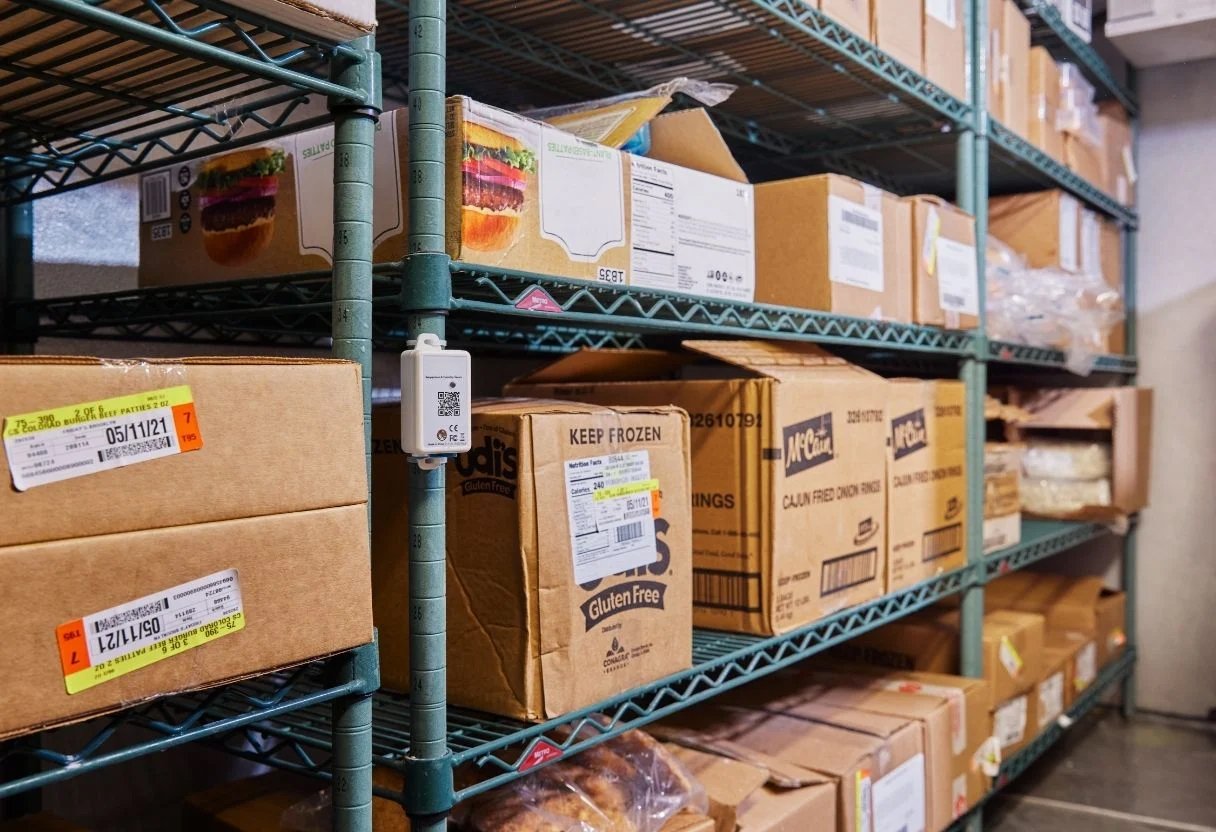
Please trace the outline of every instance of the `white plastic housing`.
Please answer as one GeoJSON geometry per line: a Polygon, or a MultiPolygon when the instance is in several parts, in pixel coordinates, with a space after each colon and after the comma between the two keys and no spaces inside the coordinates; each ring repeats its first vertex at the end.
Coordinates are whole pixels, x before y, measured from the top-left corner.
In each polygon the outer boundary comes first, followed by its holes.
{"type": "Polygon", "coordinates": [[[470,355],[467,351],[445,349],[443,341],[433,334],[422,334],[413,347],[401,353],[401,440],[404,453],[417,457],[455,454],[470,451],[471,364],[470,355]]]}

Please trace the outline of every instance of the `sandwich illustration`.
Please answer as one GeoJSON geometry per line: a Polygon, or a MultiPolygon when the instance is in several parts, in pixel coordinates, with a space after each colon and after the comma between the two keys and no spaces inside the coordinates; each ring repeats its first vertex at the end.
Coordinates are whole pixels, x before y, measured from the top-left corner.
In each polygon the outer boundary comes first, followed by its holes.
{"type": "Polygon", "coordinates": [[[535,153],[516,138],[484,125],[466,122],[462,158],[462,186],[461,235],[466,246],[478,251],[497,251],[506,249],[513,243],[519,231],[528,178],[538,170],[535,153]]]}
{"type": "Polygon", "coordinates": [[[202,162],[195,184],[198,191],[204,247],[211,260],[220,265],[235,266],[249,262],[267,247],[274,234],[275,208],[279,174],[283,172],[285,164],[285,152],[277,146],[263,146],[231,152],[202,162]]]}

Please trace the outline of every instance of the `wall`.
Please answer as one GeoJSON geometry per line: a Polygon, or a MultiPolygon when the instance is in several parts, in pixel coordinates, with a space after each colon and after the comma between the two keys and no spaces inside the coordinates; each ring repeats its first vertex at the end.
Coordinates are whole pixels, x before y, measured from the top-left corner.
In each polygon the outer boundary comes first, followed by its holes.
{"type": "Polygon", "coordinates": [[[1149,69],[1141,74],[1139,88],[1142,113],[1139,154],[1141,232],[1138,241],[1140,383],[1156,389],[1153,435],[1152,508],[1144,514],[1139,541],[1139,635],[1141,647],[1138,683],[1140,705],[1151,709],[1203,717],[1216,707],[1216,617],[1209,613],[1216,594],[1216,536],[1209,525],[1216,516],[1216,437],[1212,415],[1216,407],[1216,94],[1216,60],[1149,69]]]}

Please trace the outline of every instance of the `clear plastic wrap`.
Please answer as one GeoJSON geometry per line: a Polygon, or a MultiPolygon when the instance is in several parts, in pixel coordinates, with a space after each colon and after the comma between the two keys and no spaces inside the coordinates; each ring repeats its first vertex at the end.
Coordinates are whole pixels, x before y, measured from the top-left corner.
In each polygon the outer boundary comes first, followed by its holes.
{"type": "Polygon", "coordinates": [[[1112,467],[1111,445],[1108,443],[1037,439],[1027,441],[1022,453],[1022,468],[1025,476],[1031,479],[1091,480],[1107,478],[1111,475],[1112,467]]]}
{"type": "Polygon", "coordinates": [[[632,731],[527,776],[512,784],[484,794],[459,807],[458,827],[468,832],[650,832],[658,832],[669,819],[686,807],[703,812],[708,808],[704,790],[680,761],[653,738],[639,731],[632,731]]]}
{"type": "Polygon", "coordinates": [[[1096,506],[1110,506],[1112,501],[1111,483],[1108,478],[1088,480],[1053,479],[1038,479],[1023,477],[1021,484],[1021,497],[1023,512],[1045,516],[1068,515],[1096,506]]]}

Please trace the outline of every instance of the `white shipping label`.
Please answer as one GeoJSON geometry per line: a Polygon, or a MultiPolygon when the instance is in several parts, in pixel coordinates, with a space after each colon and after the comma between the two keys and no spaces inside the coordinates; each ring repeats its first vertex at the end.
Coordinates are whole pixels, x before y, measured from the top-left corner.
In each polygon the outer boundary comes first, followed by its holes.
{"type": "Polygon", "coordinates": [[[244,627],[243,605],[237,569],[228,569],[62,624],[55,630],[67,692],[73,694],[147,666],[176,654],[237,631],[244,627]]]}
{"type": "Polygon", "coordinates": [[[203,443],[190,387],[183,385],[8,417],[4,419],[3,440],[14,487],[18,491],[199,449],[203,443]]]}
{"type": "Polygon", "coordinates": [[[1076,654],[1074,666],[1074,684],[1077,691],[1082,690],[1094,681],[1096,674],[1096,643],[1090,641],[1076,654]]]}
{"type": "Polygon", "coordinates": [[[1062,194],[1059,199],[1059,227],[1058,231],[1059,241],[1059,261],[1061,270],[1076,272],[1079,266],[1078,241],[1078,216],[1080,208],[1076,199],[1071,196],[1062,194]]]}
{"type": "MultiPolygon", "coordinates": [[[[332,263],[333,241],[333,179],[335,160],[334,127],[323,127],[280,140],[292,157],[296,180],[295,194],[300,253],[317,255],[332,263]]],[[[396,118],[385,116],[377,124],[373,148],[373,168],[376,185],[373,197],[373,246],[405,229],[396,118]]]]}
{"type": "Polygon", "coordinates": [[[951,790],[951,796],[952,818],[957,819],[963,815],[969,807],[967,787],[967,774],[961,774],[952,779],[951,790]]]}
{"type": "Polygon", "coordinates": [[[1081,272],[1102,277],[1100,238],[1100,223],[1097,214],[1086,209],[1082,209],[1081,216],[1081,225],[1080,248],[1081,272]]]}
{"type": "Polygon", "coordinates": [[[956,27],[958,18],[957,13],[957,0],[925,0],[925,13],[952,29],[956,27]]]}
{"type": "Polygon", "coordinates": [[[879,292],[884,291],[883,228],[881,212],[835,195],[828,195],[828,222],[829,276],[831,281],[879,292]]]}
{"type": "Polygon", "coordinates": [[[923,754],[917,754],[874,783],[873,790],[873,832],[924,832],[926,825],[925,759],[923,754]]]}
{"type": "Polygon", "coordinates": [[[939,236],[936,248],[938,275],[939,301],[944,311],[975,316],[979,314],[978,303],[978,272],[975,247],[944,238],[939,236]]]}
{"type": "Polygon", "coordinates": [[[548,126],[542,126],[539,158],[540,230],[542,236],[559,244],[573,261],[596,261],[606,250],[625,244],[624,199],[622,188],[622,154],[617,150],[601,146],[548,126]]]}
{"type": "Polygon", "coordinates": [[[645,451],[624,453],[570,460],[565,463],[567,502],[575,582],[581,584],[599,580],[610,575],[645,566],[657,560],[652,492],[659,490],[659,483],[650,477],[649,454],[645,451]]]}
{"type": "Polygon", "coordinates": [[[631,262],[637,271],[631,275],[630,285],[747,303],[754,299],[755,277],[755,248],[753,186],[670,165],[664,165],[631,157],[631,166],[638,166],[632,189],[652,189],[643,194],[642,211],[635,200],[630,228],[633,232],[631,262]],[[663,186],[671,183],[670,210],[660,202],[663,186]],[[674,252],[674,261],[664,261],[667,251],[674,252]]]}
{"type": "Polygon", "coordinates": [[[994,731],[999,741],[1001,750],[1021,742],[1026,732],[1028,696],[1022,695],[1001,705],[996,711],[994,718],[994,731]]]}
{"type": "Polygon", "coordinates": [[[1044,680],[1038,686],[1038,726],[1040,730],[1063,714],[1064,674],[1061,670],[1044,680]]]}

